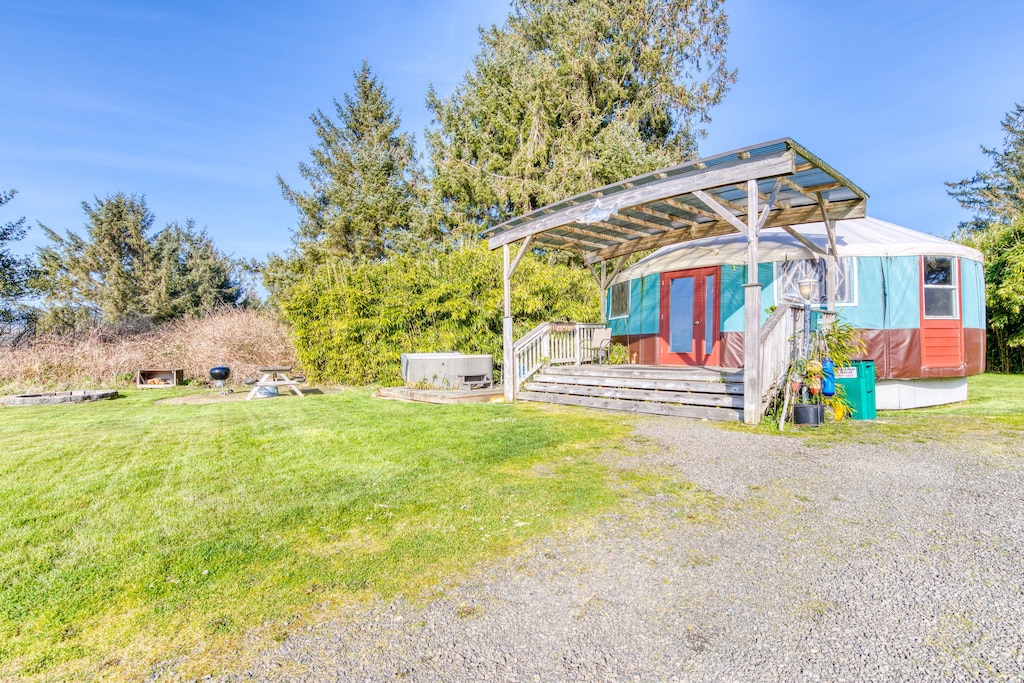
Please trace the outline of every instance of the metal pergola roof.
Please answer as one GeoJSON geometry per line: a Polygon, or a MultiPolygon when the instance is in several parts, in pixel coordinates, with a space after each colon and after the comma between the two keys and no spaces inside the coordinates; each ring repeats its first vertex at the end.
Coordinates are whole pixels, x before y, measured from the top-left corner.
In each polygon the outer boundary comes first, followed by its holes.
{"type": "Polygon", "coordinates": [[[589,264],[641,251],[712,236],[746,231],[755,222],[758,229],[780,227],[803,241],[791,226],[815,221],[865,217],[868,194],[789,137],[662,169],[583,193],[496,225],[483,233],[492,249],[527,239],[527,246],[570,250],[580,253],[589,264]],[[748,181],[756,181],[760,214],[754,222],[747,219],[748,181]]]}

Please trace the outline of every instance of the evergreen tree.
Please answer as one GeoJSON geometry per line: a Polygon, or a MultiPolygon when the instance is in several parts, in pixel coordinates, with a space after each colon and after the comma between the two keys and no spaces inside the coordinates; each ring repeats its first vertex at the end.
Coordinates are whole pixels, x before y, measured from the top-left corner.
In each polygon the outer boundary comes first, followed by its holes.
{"type": "Polygon", "coordinates": [[[431,88],[427,99],[436,127],[427,134],[433,173],[432,205],[448,228],[472,234],[486,226],[586,190],[693,157],[711,108],[719,102],[736,76],[724,62],[728,28],[721,0],[646,0],[642,2],[618,2],[614,0],[516,0],[505,25],[480,32],[482,46],[473,67],[452,95],[442,99],[431,88]]]}
{"type": "Polygon", "coordinates": [[[400,118],[382,86],[366,61],[354,76],[354,92],[343,96],[343,102],[333,101],[337,120],[320,110],[311,116],[319,143],[310,149],[311,162],[299,164],[299,173],[311,185],[308,191],[296,191],[278,176],[283,196],[299,210],[299,225],[294,237],[299,259],[309,267],[331,259],[380,260],[390,248],[407,248],[412,225],[416,224],[417,188],[420,180],[412,136],[400,132],[400,118]]]}
{"type": "Polygon", "coordinates": [[[144,197],[118,193],[101,200],[95,197],[95,204],[82,203],[87,218],[85,239],[69,229],[63,237],[45,226],[41,226],[53,244],[39,249],[39,258],[42,271],[39,281],[46,303],[51,309],[50,319],[61,324],[78,323],[91,319],[120,324],[142,317],[147,313],[144,301],[145,286],[152,268],[149,234],[155,218],[146,205],[144,197]]]}
{"type": "MultiPolygon", "coordinates": [[[[28,283],[33,270],[31,259],[15,256],[9,249],[8,245],[23,238],[27,231],[24,216],[15,220],[0,224],[0,334],[6,333],[11,324],[24,319],[25,309],[21,301],[28,293],[28,283]]],[[[16,194],[16,190],[0,191],[0,207],[7,205],[16,194]]]]}
{"type": "Polygon", "coordinates": [[[151,323],[188,315],[200,315],[219,305],[234,305],[244,296],[238,275],[239,264],[219,252],[206,233],[196,229],[194,221],[188,220],[183,227],[175,222],[154,235],[150,234],[155,218],[146,205],[144,196],[117,194],[82,205],[88,217],[85,237],[69,230],[62,236],[42,225],[51,243],[39,249],[39,271],[36,278],[37,289],[44,294],[45,310],[39,321],[41,330],[68,330],[94,322],[122,327],[136,322],[151,323]]]}
{"type": "Polygon", "coordinates": [[[965,208],[974,212],[973,220],[960,224],[954,239],[980,250],[985,258],[988,360],[990,369],[1005,372],[1024,372],[1024,252],[1024,106],[1017,103],[1001,122],[1004,138],[1002,149],[982,147],[982,151],[992,159],[992,168],[978,172],[971,178],[947,184],[949,194],[965,208]]]}
{"type": "Polygon", "coordinates": [[[145,300],[148,316],[155,322],[208,312],[220,306],[238,304],[242,289],[236,280],[235,265],[231,259],[221,254],[205,231],[197,230],[193,219],[188,219],[183,227],[174,221],[156,235],[152,245],[153,270],[150,275],[145,300]]]}
{"type": "Polygon", "coordinates": [[[1016,104],[1013,111],[1009,112],[1001,123],[1004,134],[1003,149],[981,147],[984,154],[993,160],[991,169],[977,172],[972,178],[946,183],[949,194],[965,208],[975,213],[972,222],[960,225],[963,230],[981,228],[991,221],[1008,223],[1024,212],[1024,105],[1016,104]]]}

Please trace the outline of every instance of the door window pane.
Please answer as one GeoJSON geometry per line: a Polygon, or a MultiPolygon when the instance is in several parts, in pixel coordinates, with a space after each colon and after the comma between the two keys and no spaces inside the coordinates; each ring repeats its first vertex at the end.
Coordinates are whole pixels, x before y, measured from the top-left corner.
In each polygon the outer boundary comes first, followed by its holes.
{"type": "Polygon", "coordinates": [[[694,277],[682,277],[671,280],[669,309],[670,323],[670,351],[674,353],[693,353],[694,303],[694,277]]]}
{"type": "Polygon", "coordinates": [[[714,307],[715,275],[707,275],[705,278],[705,285],[704,328],[705,332],[704,339],[704,353],[709,356],[713,351],[714,333],[714,307]]]}
{"type": "Polygon", "coordinates": [[[924,314],[926,318],[958,318],[956,273],[953,257],[924,256],[922,260],[923,274],[923,280],[924,314]]]}
{"type": "Polygon", "coordinates": [[[926,317],[933,317],[952,318],[956,317],[955,300],[955,288],[941,288],[925,287],[925,313],[926,317]]]}
{"type": "Polygon", "coordinates": [[[926,286],[951,286],[954,284],[953,277],[952,257],[940,257],[926,256],[924,259],[924,281],[926,286]]]}

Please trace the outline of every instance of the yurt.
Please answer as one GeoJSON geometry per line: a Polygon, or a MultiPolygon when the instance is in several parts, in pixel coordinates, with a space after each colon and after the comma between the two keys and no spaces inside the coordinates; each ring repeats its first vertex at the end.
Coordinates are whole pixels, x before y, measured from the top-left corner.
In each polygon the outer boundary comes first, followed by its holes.
{"type": "MultiPolygon", "coordinates": [[[[967,377],[985,371],[985,317],[982,254],[972,248],[871,217],[835,221],[835,240],[838,265],[835,309],[841,319],[859,329],[867,348],[862,357],[876,362],[876,402],[878,409],[904,409],[966,400],[967,377]]],[[[736,233],[664,247],[618,274],[608,289],[607,312],[614,341],[627,345],[633,362],[650,365],[743,366],[744,302],[743,284],[747,282],[747,243],[744,235],[736,233]]],[[[825,307],[825,260],[790,232],[765,230],[759,240],[757,283],[761,285],[762,324],[773,306],[784,302],[801,303],[798,282],[817,279],[817,295],[811,306],[825,307]]],[[[827,247],[826,227],[820,222],[795,226],[796,232],[824,251],[827,247]]]]}

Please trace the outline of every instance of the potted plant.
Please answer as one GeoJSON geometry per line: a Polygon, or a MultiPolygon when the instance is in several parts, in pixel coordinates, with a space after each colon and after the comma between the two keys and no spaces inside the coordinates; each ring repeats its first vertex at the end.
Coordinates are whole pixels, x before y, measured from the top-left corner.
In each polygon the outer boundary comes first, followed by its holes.
{"type": "Polygon", "coordinates": [[[825,366],[844,367],[850,365],[853,358],[864,351],[864,343],[852,326],[837,320],[812,334],[807,357],[795,359],[789,369],[787,391],[792,401],[794,424],[818,426],[823,423],[828,415],[837,420],[852,412],[841,386],[836,388],[834,393],[827,395],[823,392],[825,366]],[[829,358],[833,363],[822,363],[829,358]]]}
{"type": "Polygon", "coordinates": [[[824,410],[823,397],[821,393],[822,385],[822,364],[820,360],[815,358],[803,359],[802,391],[796,394],[797,398],[793,409],[794,423],[817,426],[824,422],[824,410]]]}

